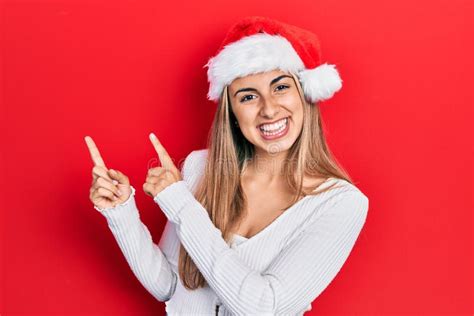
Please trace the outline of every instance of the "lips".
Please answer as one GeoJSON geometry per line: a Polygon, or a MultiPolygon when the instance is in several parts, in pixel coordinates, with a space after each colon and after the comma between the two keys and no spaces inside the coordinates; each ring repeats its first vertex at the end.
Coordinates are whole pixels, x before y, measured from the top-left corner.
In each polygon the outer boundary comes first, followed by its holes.
{"type": "Polygon", "coordinates": [[[264,131],[260,128],[261,126],[260,124],[258,128],[257,128],[262,138],[266,140],[272,140],[277,139],[283,137],[288,133],[290,126],[290,121],[288,117],[287,116],[285,125],[281,130],[277,130],[277,132],[268,132],[264,131]]]}
{"type": "Polygon", "coordinates": [[[256,126],[260,129],[262,126],[267,125],[273,124],[281,121],[285,119],[287,119],[290,117],[285,117],[280,119],[279,119],[272,122],[268,122],[257,125],[259,126],[256,126]]]}

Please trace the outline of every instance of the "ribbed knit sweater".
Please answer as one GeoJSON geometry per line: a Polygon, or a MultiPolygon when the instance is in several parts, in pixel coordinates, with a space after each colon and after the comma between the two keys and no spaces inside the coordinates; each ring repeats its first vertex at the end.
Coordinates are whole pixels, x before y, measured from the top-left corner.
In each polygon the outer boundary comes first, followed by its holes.
{"type": "Polygon", "coordinates": [[[192,151],[186,158],[181,171],[184,179],[170,185],[155,196],[154,200],[166,215],[167,222],[158,245],[154,243],[148,229],[140,219],[134,196],[135,190],[132,185],[132,193],[127,201],[112,208],[102,209],[93,207],[106,217],[108,225],[131,269],[140,282],[157,300],[165,302],[167,315],[301,315],[311,309],[311,304],[333,280],[350,254],[367,217],[368,209],[368,198],[354,185],[342,179],[330,178],[320,185],[318,189],[337,182],[335,188],[315,196],[307,195],[291,206],[261,231],[250,238],[237,235],[228,244],[222,237],[222,233],[212,222],[206,210],[195,198],[193,194],[204,171],[207,154],[207,149],[192,151]],[[178,260],[180,241],[208,283],[206,287],[188,291],[182,284],[178,272],[178,260]]]}

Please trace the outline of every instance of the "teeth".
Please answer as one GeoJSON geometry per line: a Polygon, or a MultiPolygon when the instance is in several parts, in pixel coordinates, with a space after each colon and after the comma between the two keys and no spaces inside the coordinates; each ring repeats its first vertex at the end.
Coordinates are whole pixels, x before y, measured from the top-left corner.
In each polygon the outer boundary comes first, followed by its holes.
{"type": "Polygon", "coordinates": [[[274,135],[279,133],[285,129],[288,122],[287,117],[280,122],[272,124],[261,126],[260,129],[264,135],[274,135]]]}
{"type": "Polygon", "coordinates": [[[285,118],[278,122],[271,124],[267,124],[260,126],[260,129],[263,131],[269,132],[273,132],[281,130],[282,128],[286,126],[287,122],[287,118],[285,118]]]}

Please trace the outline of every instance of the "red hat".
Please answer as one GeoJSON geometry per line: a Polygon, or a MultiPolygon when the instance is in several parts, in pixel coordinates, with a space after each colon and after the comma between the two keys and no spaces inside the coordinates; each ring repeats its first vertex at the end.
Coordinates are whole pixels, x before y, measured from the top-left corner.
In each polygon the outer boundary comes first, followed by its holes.
{"type": "Polygon", "coordinates": [[[218,101],[225,86],[230,84],[234,79],[248,75],[278,69],[296,74],[299,79],[306,97],[312,102],[328,99],[342,87],[342,81],[334,65],[321,64],[321,54],[319,41],[316,35],[309,31],[265,17],[257,16],[252,16],[243,19],[231,27],[215,56],[210,59],[204,67],[208,67],[207,75],[210,86],[207,96],[209,100],[218,101]]]}

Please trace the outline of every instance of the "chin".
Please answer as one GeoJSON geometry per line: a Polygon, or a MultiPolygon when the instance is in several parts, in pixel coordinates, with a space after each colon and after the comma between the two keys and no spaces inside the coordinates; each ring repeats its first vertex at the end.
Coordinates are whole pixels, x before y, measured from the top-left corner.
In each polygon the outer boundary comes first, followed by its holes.
{"type": "Polygon", "coordinates": [[[287,151],[290,149],[293,143],[288,143],[288,141],[283,141],[285,142],[277,142],[270,144],[269,143],[266,147],[266,151],[269,153],[273,153],[274,154],[287,151]]]}
{"type": "Polygon", "coordinates": [[[287,151],[291,148],[296,140],[296,139],[291,138],[293,139],[286,139],[278,141],[266,142],[262,143],[262,141],[259,141],[253,145],[260,147],[260,149],[265,151],[270,154],[275,154],[287,151]]]}

